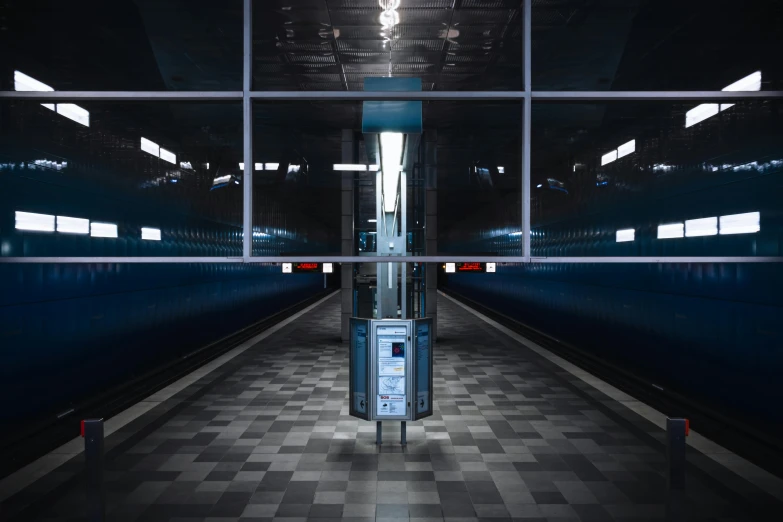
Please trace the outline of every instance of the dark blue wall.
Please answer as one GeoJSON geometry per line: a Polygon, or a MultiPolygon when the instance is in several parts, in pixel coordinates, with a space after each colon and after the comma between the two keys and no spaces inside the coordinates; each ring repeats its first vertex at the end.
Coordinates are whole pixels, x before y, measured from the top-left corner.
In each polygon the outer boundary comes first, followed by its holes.
{"type": "Polygon", "coordinates": [[[23,421],[68,409],[70,403],[83,399],[89,395],[217,340],[323,290],[323,276],[319,274],[283,275],[279,266],[218,264],[0,264],[0,353],[2,360],[0,371],[4,391],[0,395],[0,410],[3,418],[23,421]]]}
{"type": "Polygon", "coordinates": [[[496,274],[460,274],[448,276],[447,287],[560,340],[585,350],[598,358],[613,362],[654,383],[700,401],[725,414],[747,420],[779,435],[783,434],[783,387],[780,380],[783,370],[783,273],[777,264],[683,264],[543,264],[499,266],[496,274]]]}

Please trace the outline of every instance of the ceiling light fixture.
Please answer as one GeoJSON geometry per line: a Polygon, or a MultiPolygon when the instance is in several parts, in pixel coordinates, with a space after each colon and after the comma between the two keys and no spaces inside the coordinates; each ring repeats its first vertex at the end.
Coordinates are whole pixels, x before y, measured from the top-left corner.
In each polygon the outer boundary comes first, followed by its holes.
{"type": "Polygon", "coordinates": [[[403,154],[404,135],[400,133],[388,132],[382,132],[380,135],[381,157],[382,180],[385,212],[394,212],[395,208],[400,177],[401,165],[403,154]]]}

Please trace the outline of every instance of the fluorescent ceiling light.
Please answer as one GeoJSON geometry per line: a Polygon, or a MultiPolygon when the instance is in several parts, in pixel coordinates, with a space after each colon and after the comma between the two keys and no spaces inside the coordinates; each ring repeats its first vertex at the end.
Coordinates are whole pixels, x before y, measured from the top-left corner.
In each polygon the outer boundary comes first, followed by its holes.
{"type": "Polygon", "coordinates": [[[753,233],[760,231],[760,212],[751,212],[749,213],[721,216],[720,219],[720,234],[723,235],[753,233]]]}
{"type": "Polygon", "coordinates": [[[536,188],[542,188],[543,185],[541,184],[537,184],[536,188]]]}
{"type": "Polygon", "coordinates": [[[185,169],[192,169],[192,164],[189,162],[180,162],[180,168],[185,169]]]}
{"type": "Polygon", "coordinates": [[[93,222],[91,225],[91,237],[112,238],[118,238],[117,228],[117,224],[104,223],[100,223],[93,222]]]}
{"type": "Polygon", "coordinates": [[[446,273],[455,273],[456,269],[456,264],[454,263],[446,263],[445,268],[446,273]]]}
{"type": "Polygon", "coordinates": [[[377,221],[377,219],[373,219],[375,218],[371,219],[368,219],[368,222],[372,223],[376,223],[377,221]]]}
{"type": "Polygon", "coordinates": [[[617,152],[617,159],[621,158],[635,152],[635,140],[632,140],[618,147],[617,152]]]}
{"type": "MultiPolygon", "coordinates": [[[[48,92],[55,91],[52,87],[45,84],[19,71],[14,71],[14,87],[16,91],[25,91],[48,92]]],[[[51,110],[55,111],[55,104],[40,104],[43,106],[51,110]]]]}
{"type": "Polygon", "coordinates": [[[242,162],[239,163],[239,168],[240,170],[244,170],[244,163],[242,162]]]}
{"type": "Polygon", "coordinates": [[[521,231],[517,231],[509,234],[509,236],[521,236],[522,234],[522,232],[521,231]]]}
{"type": "Polygon", "coordinates": [[[404,136],[400,133],[384,132],[380,134],[382,179],[384,202],[384,212],[394,212],[395,208],[400,177],[401,164],[403,153],[404,136]]]}
{"type": "Polygon", "coordinates": [[[502,166],[498,166],[497,168],[499,173],[502,174],[504,174],[504,167],[502,166]]]}
{"type": "Polygon", "coordinates": [[[635,240],[635,229],[622,229],[616,231],[616,242],[631,242],[635,240]]]}
{"type": "Polygon", "coordinates": [[[263,170],[264,166],[264,164],[262,163],[254,163],[254,168],[256,171],[260,171],[263,170]]]}
{"type": "Polygon", "coordinates": [[[495,273],[496,271],[496,263],[492,262],[487,262],[486,265],[486,273],[495,273]]]}
{"type": "Polygon", "coordinates": [[[57,113],[76,122],[88,127],[90,126],[90,120],[88,111],[74,104],[65,103],[67,104],[56,104],[56,109],[57,113]]]}
{"type": "Polygon", "coordinates": [[[683,223],[672,223],[674,224],[659,225],[657,235],[658,239],[675,238],[682,238],[684,235],[683,229],[684,227],[683,223]]]}
{"type": "Polygon", "coordinates": [[[288,171],[288,173],[294,172],[298,172],[301,170],[301,166],[299,165],[297,165],[289,164],[288,171]]]}
{"type": "Polygon", "coordinates": [[[602,156],[601,160],[601,164],[602,166],[617,160],[618,150],[614,150],[602,156]]]}
{"type": "Polygon", "coordinates": [[[141,139],[141,150],[146,152],[154,156],[159,157],[160,153],[159,151],[160,149],[159,145],[143,137],[141,139]]]}
{"type": "MultiPolygon", "coordinates": [[[[736,104],[702,104],[687,112],[685,128],[692,126],[734,106],[736,104]]],[[[761,91],[761,86],[762,74],[760,70],[753,73],[723,88],[722,91],[731,92],[761,91]]]]}
{"type": "Polygon", "coordinates": [[[362,164],[333,164],[333,171],[367,171],[367,166],[362,164]]]}
{"type": "Polygon", "coordinates": [[[57,216],[56,220],[57,232],[80,234],[89,234],[90,230],[90,221],[87,219],[62,216],[57,216]]]}
{"type": "Polygon", "coordinates": [[[15,211],[15,228],[19,230],[23,230],[49,232],[55,232],[55,216],[34,213],[15,211]]]}
{"type": "Polygon", "coordinates": [[[148,240],[161,241],[161,233],[160,229],[155,228],[151,228],[141,227],[141,240],[148,240]]]}
{"type": "Polygon", "coordinates": [[[288,274],[292,273],[292,263],[282,263],[282,272],[284,273],[288,273],[288,274]]]}
{"type": "Polygon", "coordinates": [[[54,88],[39,81],[19,71],[14,71],[14,75],[15,91],[28,91],[49,92],[54,91],[54,88]]]}
{"type": "Polygon", "coordinates": [[[380,168],[380,166],[378,165],[368,165],[368,171],[373,172],[377,172],[380,168]]]}
{"type": "Polygon", "coordinates": [[[743,91],[761,91],[761,84],[762,76],[761,71],[757,71],[729,85],[722,89],[724,91],[734,92],[743,91]]]}
{"type": "Polygon", "coordinates": [[[173,153],[162,148],[159,149],[160,153],[160,159],[176,165],[176,155],[173,153]]]}
{"type": "Polygon", "coordinates": [[[265,163],[265,170],[277,170],[279,167],[279,163],[265,163]]]}
{"type": "Polygon", "coordinates": [[[227,175],[221,176],[214,178],[213,182],[213,186],[216,185],[220,184],[227,183],[231,180],[231,176],[232,175],[228,174],[227,175]]]}
{"type": "Polygon", "coordinates": [[[323,273],[333,273],[333,263],[323,263],[322,268],[323,273]]]}
{"type": "Polygon", "coordinates": [[[685,128],[688,128],[701,122],[719,113],[719,104],[702,104],[686,112],[686,119],[685,128]]]}
{"type": "Polygon", "coordinates": [[[708,218],[704,218],[685,221],[685,236],[689,237],[710,236],[718,234],[718,217],[710,217],[708,218]]]}

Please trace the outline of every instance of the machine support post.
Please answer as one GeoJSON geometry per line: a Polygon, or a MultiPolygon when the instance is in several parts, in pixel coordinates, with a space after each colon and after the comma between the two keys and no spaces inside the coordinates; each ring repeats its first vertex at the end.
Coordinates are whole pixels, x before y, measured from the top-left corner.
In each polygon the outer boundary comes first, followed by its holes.
{"type": "Polygon", "coordinates": [[[85,440],[86,485],[87,489],[87,522],[105,522],[105,494],[103,478],[104,458],[104,424],[103,419],[87,419],[82,422],[82,434],[85,440]]]}
{"type": "Polygon", "coordinates": [[[382,446],[382,422],[377,420],[376,425],[376,444],[380,446],[381,444],[382,446]]]}
{"type": "Polygon", "coordinates": [[[406,421],[402,421],[401,424],[401,443],[402,447],[407,445],[406,421]]]}
{"type": "Polygon", "coordinates": [[[667,521],[672,522],[683,522],[685,518],[686,494],[685,490],[686,484],[686,438],[689,428],[687,419],[667,418],[666,425],[667,430],[666,439],[667,467],[666,513],[667,521]]]}

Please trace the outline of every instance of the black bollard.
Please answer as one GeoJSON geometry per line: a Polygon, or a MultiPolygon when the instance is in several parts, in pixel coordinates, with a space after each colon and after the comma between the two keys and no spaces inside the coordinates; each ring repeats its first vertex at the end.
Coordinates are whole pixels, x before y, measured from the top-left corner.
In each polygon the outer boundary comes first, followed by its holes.
{"type": "Polygon", "coordinates": [[[401,425],[401,445],[406,447],[407,443],[406,422],[402,420],[401,425]]]}
{"type": "Polygon", "coordinates": [[[85,455],[87,486],[87,522],[105,522],[105,495],[103,478],[104,458],[104,424],[103,419],[88,419],[82,421],[82,435],[85,439],[85,455]]]}
{"type": "Polygon", "coordinates": [[[686,475],[686,439],[689,429],[688,419],[673,419],[667,418],[667,484],[666,513],[668,522],[683,522],[686,518],[686,475]]]}
{"type": "Polygon", "coordinates": [[[381,444],[382,446],[382,425],[381,421],[377,421],[376,424],[376,444],[380,446],[381,444]]]}

